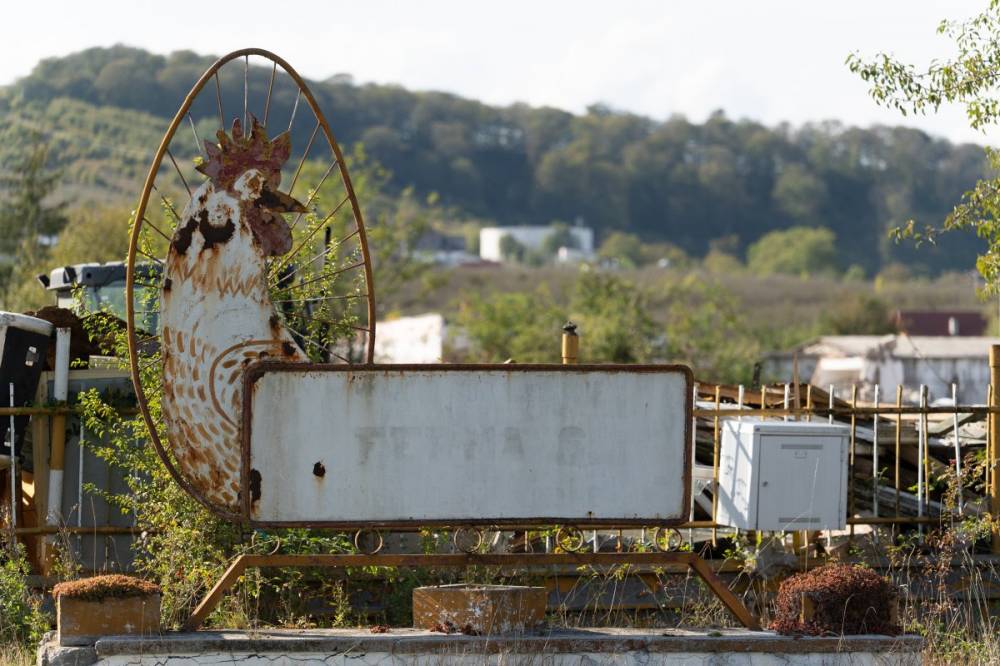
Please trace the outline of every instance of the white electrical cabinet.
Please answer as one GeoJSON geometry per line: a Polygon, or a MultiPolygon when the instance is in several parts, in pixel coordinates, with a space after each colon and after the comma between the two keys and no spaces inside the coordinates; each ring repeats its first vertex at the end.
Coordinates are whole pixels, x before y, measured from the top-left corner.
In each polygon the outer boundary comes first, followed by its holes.
{"type": "Polygon", "coordinates": [[[811,422],[744,420],[726,420],[723,424],[719,476],[717,523],[748,530],[782,531],[844,529],[846,521],[847,455],[849,428],[843,425],[811,422]]]}

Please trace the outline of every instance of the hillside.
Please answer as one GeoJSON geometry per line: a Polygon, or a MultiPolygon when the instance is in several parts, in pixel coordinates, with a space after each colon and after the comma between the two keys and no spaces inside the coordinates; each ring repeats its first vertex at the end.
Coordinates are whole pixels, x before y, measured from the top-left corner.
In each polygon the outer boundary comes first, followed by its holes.
{"type": "MultiPolygon", "coordinates": [[[[343,145],[363,143],[368,154],[392,172],[391,188],[414,187],[419,194],[434,192],[464,216],[503,224],[582,220],[598,230],[599,239],[613,229],[633,232],[650,241],[668,241],[699,257],[715,244],[738,254],[767,231],[798,225],[829,227],[836,235],[843,267],[857,263],[870,275],[895,260],[937,271],[972,266],[977,240],[952,234],[937,247],[898,246],[887,238],[887,231],[911,218],[937,223],[986,169],[981,147],[955,144],[903,127],[852,128],[829,122],[795,128],[786,125],[770,128],[749,120],[735,121],[718,112],[701,125],[676,116],[663,122],[594,105],[585,115],[522,105],[495,107],[445,93],[409,91],[394,85],[356,85],[344,76],[309,83],[343,145]]],[[[63,169],[63,196],[73,202],[129,200],[137,194],[142,174],[167,123],[193,82],[215,58],[182,51],[164,57],[119,45],[41,61],[30,75],[0,92],[0,164],[8,169],[33,128],[50,138],[54,163],[63,169]]],[[[242,107],[242,67],[222,75],[223,105],[231,109],[242,107]]],[[[295,97],[292,87],[276,87],[272,101],[275,117],[288,117],[295,97]]],[[[249,96],[259,104],[266,94],[270,70],[250,69],[249,96]]],[[[215,128],[214,95],[193,111],[204,137],[215,128]]],[[[293,145],[302,149],[312,128],[301,122],[293,128],[293,145]]]]}

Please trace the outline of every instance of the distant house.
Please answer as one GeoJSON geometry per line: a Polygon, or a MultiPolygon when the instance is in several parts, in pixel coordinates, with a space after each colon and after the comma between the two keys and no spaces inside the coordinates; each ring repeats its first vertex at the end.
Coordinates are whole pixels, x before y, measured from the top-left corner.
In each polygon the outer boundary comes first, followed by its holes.
{"type": "Polygon", "coordinates": [[[898,331],[907,333],[912,336],[981,336],[986,333],[987,321],[981,312],[974,310],[897,310],[894,315],[892,321],[898,331]]]}
{"type": "Polygon", "coordinates": [[[480,258],[467,251],[465,237],[443,234],[433,230],[429,230],[420,236],[414,244],[413,251],[415,258],[440,265],[451,266],[456,266],[478,262],[480,258]]]}
{"type": "Polygon", "coordinates": [[[444,319],[439,313],[430,313],[424,315],[405,317],[377,322],[374,354],[376,363],[442,363],[446,330],[444,319]]]}
{"type": "Polygon", "coordinates": [[[897,386],[904,386],[904,399],[909,402],[916,400],[920,384],[927,385],[931,401],[951,397],[951,385],[956,384],[959,403],[965,404],[982,404],[986,402],[989,379],[988,353],[991,345],[1000,344],[1000,338],[973,336],[921,336],[903,334],[877,335],[821,336],[791,350],[768,354],[764,360],[764,375],[774,381],[792,381],[793,367],[797,359],[799,379],[824,388],[832,385],[841,397],[849,396],[852,385],[858,385],[860,399],[872,399],[874,384],[880,384],[880,400],[894,401],[897,386]]]}
{"type": "MultiPolygon", "coordinates": [[[[505,261],[501,248],[502,241],[505,236],[510,236],[528,250],[539,250],[554,230],[552,226],[511,226],[507,227],[485,227],[480,230],[480,257],[485,260],[499,262],[505,261]]],[[[576,246],[574,257],[592,257],[594,252],[594,234],[592,228],[580,226],[573,226],[568,228],[576,246]]]]}

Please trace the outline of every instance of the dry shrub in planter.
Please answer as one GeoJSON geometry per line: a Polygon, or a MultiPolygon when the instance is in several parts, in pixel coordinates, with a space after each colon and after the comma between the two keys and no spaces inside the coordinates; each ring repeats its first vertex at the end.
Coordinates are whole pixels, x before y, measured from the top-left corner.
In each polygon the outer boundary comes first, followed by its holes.
{"type": "Polygon", "coordinates": [[[58,641],[60,645],[90,645],[101,636],[121,634],[154,634],[160,631],[160,588],[153,583],[132,577],[119,575],[108,575],[61,583],[53,589],[57,607],[58,641]]]}
{"type": "Polygon", "coordinates": [[[781,634],[836,635],[869,634],[898,634],[900,628],[895,624],[896,596],[888,581],[870,569],[853,565],[832,564],[790,577],[782,582],[777,596],[774,621],[770,627],[781,634]]]}

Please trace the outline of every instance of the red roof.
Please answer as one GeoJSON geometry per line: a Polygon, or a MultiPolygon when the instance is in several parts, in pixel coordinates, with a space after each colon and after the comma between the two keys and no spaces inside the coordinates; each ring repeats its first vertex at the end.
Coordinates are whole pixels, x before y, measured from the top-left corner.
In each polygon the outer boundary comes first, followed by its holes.
{"type": "Polygon", "coordinates": [[[897,310],[893,318],[893,322],[899,331],[918,336],[981,336],[985,334],[987,325],[986,319],[981,312],[973,310],[897,310]]]}

